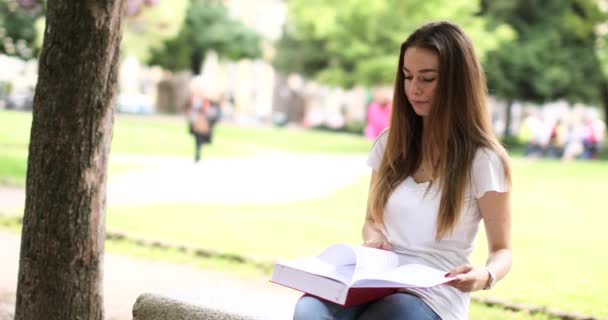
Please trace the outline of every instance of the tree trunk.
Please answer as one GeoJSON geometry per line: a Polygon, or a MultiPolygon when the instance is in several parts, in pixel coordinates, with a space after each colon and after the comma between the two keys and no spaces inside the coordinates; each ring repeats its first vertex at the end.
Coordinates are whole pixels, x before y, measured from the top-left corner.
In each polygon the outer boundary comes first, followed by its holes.
{"type": "Polygon", "coordinates": [[[49,0],[47,6],[46,26],[42,51],[39,61],[39,74],[34,101],[33,120],[30,139],[26,189],[26,200],[23,224],[15,319],[103,319],[103,261],[105,230],[106,176],[108,155],[111,140],[120,43],[125,0],[89,0],[73,1],[49,0]]]}
{"type": "Polygon", "coordinates": [[[191,57],[191,71],[194,76],[198,76],[200,74],[203,57],[203,53],[200,49],[194,48],[191,57]]]}
{"type": "Polygon", "coordinates": [[[505,118],[505,123],[504,134],[503,132],[504,137],[511,137],[512,135],[511,129],[512,119],[512,110],[513,100],[509,99],[507,102],[506,108],[505,113],[506,111],[505,118]]]}
{"type": "Polygon", "coordinates": [[[604,120],[607,124],[608,122],[608,82],[604,82],[601,86],[601,89],[600,89],[603,107],[604,109],[604,120]]]}

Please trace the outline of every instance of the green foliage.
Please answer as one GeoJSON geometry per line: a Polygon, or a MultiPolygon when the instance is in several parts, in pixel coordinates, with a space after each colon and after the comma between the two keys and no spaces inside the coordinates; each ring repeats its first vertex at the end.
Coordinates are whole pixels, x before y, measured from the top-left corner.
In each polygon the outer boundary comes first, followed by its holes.
{"type": "Polygon", "coordinates": [[[276,44],[276,54],[273,60],[273,66],[278,69],[298,73],[310,77],[314,76],[319,71],[328,67],[328,60],[325,52],[319,49],[325,47],[325,40],[307,39],[299,37],[291,27],[284,28],[282,36],[276,44]]]}
{"type": "Polygon", "coordinates": [[[189,0],[165,0],[163,1],[157,1],[156,5],[143,8],[139,13],[124,20],[124,32],[121,46],[123,53],[133,55],[142,61],[147,61],[150,57],[151,50],[162,46],[163,42],[176,36],[182,25],[186,14],[186,10],[189,0]]]}
{"type": "Polygon", "coordinates": [[[16,0],[0,0],[0,54],[18,57],[25,60],[36,57],[40,49],[37,42],[37,30],[35,24],[37,19],[44,15],[44,6],[37,1],[33,1],[33,4],[27,8],[22,8],[16,0]]]}
{"type": "Polygon", "coordinates": [[[466,0],[444,1],[439,0],[419,1],[389,0],[383,1],[348,0],[336,2],[329,2],[321,0],[293,0],[288,2],[289,8],[289,20],[283,37],[277,44],[277,54],[274,60],[275,67],[287,72],[300,72],[326,83],[348,87],[358,84],[372,85],[389,83],[393,81],[400,45],[407,35],[422,23],[432,20],[450,20],[462,26],[469,34],[476,45],[479,55],[483,58],[485,52],[512,36],[510,29],[503,25],[493,25],[489,31],[485,19],[474,15],[479,9],[476,3],[466,0]]]}
{"type": "Polygon", "coordinates": [[[533,1],[519,0],[517,1],[482,1],[482,14],[500,23],[509,23],[517,33],[517,38],[513,41],[504,43],[496,49],[488,53],[485,66],[490,93],[494,94],[507,100],[517,100],[541,102],[563,99],[573,102],[595,103],[600,101],[600,86],[605,82],[596,51],[597,36],[595,31],[596,25],[607,18],[599,10],[595,1],[586,0],[553,1],[547,0],[533,1]]]}
{"type": "MultiPolygon", "coordinates": [[[[134,0],[127,0],[127,7],[136,8],[135,15],[127,13],[128,19],[125,19],[125,29],[122,43],[123,51],[145,59],[151,47],[158,46],[162,40],[177,33],[174,26],[179,27],[185,8],[186,0],[159,1],[159,3],[147,1],[143,2],[134,0]]],[[[27,59],[35,58],[39,54],[42,43],[42,36],[45,28],[46,0],[31,0],[27,1],[7,0],[0,0],[0,53],[27,59]]]]}
{"type": "Polygon", "coordinates": [[[221,56],[234,60],[245,58],[256,58],[261,56],[261,37],[255,32],[247,27],[241,22],[231,18],[225,5],[221,2],[200,0],[191,0],[187,12],[185,20],[177,36],[164,42],[161,47],[152,51],[149,63],[160,65],[170,70],[191,70],[194,74],[198,74],[200,65],[206,54],[209,50],[214,50],[221,56]]]}

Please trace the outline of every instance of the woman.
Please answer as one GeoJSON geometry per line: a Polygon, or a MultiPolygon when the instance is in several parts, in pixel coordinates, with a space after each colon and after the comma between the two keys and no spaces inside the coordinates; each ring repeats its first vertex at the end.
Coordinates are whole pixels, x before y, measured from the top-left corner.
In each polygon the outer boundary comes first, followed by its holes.
{"type": "Polygon", "coordinates": [[[510,270],[512,258],[510,239],[510,168],[507,154],[493,133],[486,105],[486,92],[484,76],[470,40],[459,26],[445,22],[437,22],[424,25],[411,34],[401,46],[394,91],[393,108],[389,128],[378,137],[373,146],[367,162],[373,168],[366,217],[363,228],[364,245],[394,251],[400,256],[400,263],[419,263],[449,271],[446,275],[457,277],[446,285],[423,289],[404,289],[400,292],[372,302],[348,308],[343,308],[310,296],[303,296],[296,305],[294,319],[462,319],[468,318],[469,293],[478,290],[489,289],[510,270]],[[488,241],[489,255],[485,266],[471,266],[468,259],[473,247],[479,224],[483,218],[488,241]]]}

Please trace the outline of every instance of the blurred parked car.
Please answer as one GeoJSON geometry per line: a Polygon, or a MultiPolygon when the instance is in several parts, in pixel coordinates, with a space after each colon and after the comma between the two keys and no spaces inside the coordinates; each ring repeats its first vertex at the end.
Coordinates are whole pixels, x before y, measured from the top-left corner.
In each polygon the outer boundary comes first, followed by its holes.
{"type": "Polygon", "coordinates": [[[122,113],[141,114],[153,114],[155,110],[152,100],[147,96],[143,94],[119,94],[117,98],[117,111],[122,113]]]}

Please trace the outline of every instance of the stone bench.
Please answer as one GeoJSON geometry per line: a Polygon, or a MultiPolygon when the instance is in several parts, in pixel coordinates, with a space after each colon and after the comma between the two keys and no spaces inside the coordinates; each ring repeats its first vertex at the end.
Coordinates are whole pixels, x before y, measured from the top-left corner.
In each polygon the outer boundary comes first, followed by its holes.
{"type": "Polygon", "coordinates": [[[138,297],[133,307],[133,320],[253,320],[254,318],[248,316],[236,314],[183,302],[159,295],[154,294],[144,293],[138,297]]]}

